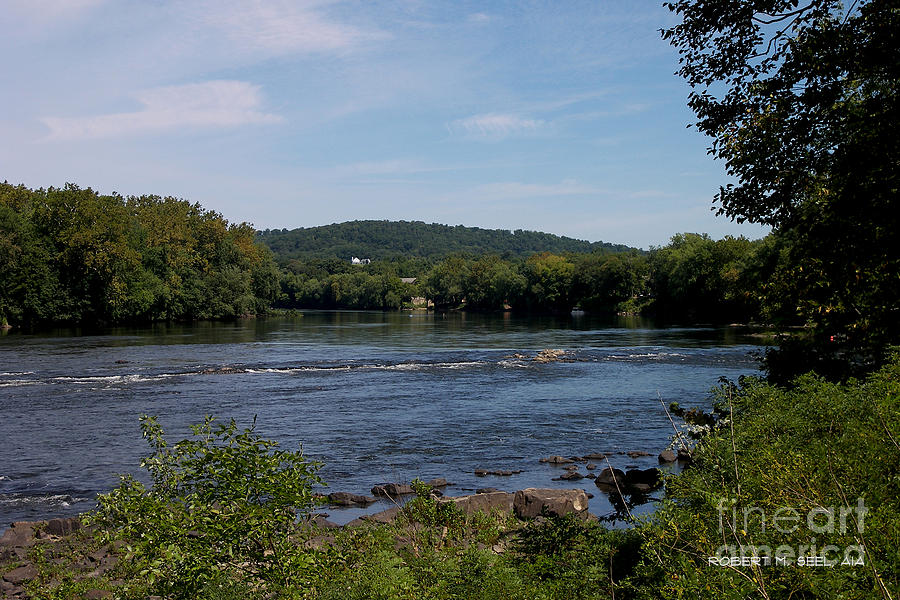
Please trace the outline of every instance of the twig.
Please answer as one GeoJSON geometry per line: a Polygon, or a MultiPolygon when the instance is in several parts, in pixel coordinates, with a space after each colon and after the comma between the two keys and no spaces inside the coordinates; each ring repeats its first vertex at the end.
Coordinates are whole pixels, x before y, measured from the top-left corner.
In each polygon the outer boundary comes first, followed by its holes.
{"type": "Polygon", "coordinates": [[[658,390],[657,394],[659,401],[663,407],[666,414],[672,426],[676,436],[676,440],[680,442],[683,450],[690,455],[690,451],[687,445],[682,439],[681,434],[678,429],[673,420],[658,390]]]}

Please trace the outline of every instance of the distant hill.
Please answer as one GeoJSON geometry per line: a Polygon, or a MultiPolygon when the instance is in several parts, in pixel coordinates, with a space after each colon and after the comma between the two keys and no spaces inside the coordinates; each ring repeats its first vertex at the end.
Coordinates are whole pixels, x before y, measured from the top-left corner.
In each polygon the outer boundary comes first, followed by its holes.
{"type": "Polygon", "coordinates": [[[258,233],[258,239],[272,250],[280,261],[295,258],[337,258],[348,260],[353,256],[375,260],[396,257],[438,258],[455,253],[485,254],[490,253],[508,257],[526,257],[537,252],[590,252],[600,250],[623,252],[633,249],[625,245],[600,242],[591,242],[539,232],[519,230],[493,230],[459,225],[453,226],[412,221],[367,220],[346,222],[323,226],[285,230],[266,230],[258,233]]]}

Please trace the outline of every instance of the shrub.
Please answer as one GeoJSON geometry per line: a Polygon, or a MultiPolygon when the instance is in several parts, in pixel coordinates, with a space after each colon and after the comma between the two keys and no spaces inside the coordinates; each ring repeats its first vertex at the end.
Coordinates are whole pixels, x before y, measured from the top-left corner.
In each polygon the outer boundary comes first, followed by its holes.
{"type": "Polygon", "coordinates": [[[293,585],[303,581],[314,567],[314,557],[288,537],[297,531],[297,517],[316,504],[311,486],[321,482],[317,474],[320,464],[307,460],[301,451],[279,450],[277,442],[263,439],[255,432],[255,418],[252,427],[240,430],[234,421],[223,425],[210,416],[201,424],[190,427],[195,437],[168,446],[157,418],[142,416],[141,431],[154,452],[140,463],[150,474],[153,484],[148,488],[131,476],[123,476],[119,486],[108,494],[99,496],[98,507],[88,519],[101,525],[110,537],[126,540],[129,559],[152,590],[170,597],[193,598],[209,594],[211,589],[231,589],[236,585],[262,590],[293,585]]]}

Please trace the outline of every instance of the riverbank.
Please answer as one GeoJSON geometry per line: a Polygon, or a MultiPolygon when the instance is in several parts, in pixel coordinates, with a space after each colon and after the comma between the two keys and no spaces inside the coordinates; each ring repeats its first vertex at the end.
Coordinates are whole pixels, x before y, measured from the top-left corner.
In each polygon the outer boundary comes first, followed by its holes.
{"type": "MultiPolygon", "coordinates": [[[[527,489],[515,493],[487,492],[460,497],[444,497],[419,488],[419,495],[413,502],[340,526],[314,512],[290,533],[290,544],[311,562],[324,570],[316,580],[321,589],[339,589],[341,565],[334,561],[335,554],[359,553],[358,560],[380,563],[386,560],[380,555],[392,541],[392,553],[398,557],[427,553],[456,558],[476,552],[499,561],[526,566],[541,552],[527,549],[527,541],[543,529],[558,528],[563,524],[588,531],[604,531],[587,509],[587,496],[583,490],[527,489]]],[[[114,533],[91,521],[74,518],[15,523],[0,539],[0,589],[8,599],[44,598],[155,598],[144,574],[131,563],[133,541],[117,538],[114,533]]],[[[223,588],[240,588],[239,582],[220,580],[201,587],[200,597],[221,598],[223,588]]],[[[478,584],[478,574],[474,574],[472,584],[478,584]]],[[[605,535],[624,536],[628,533],[610,533],[605,535]]],[[[254,599],[257,594],[243,587],[254,599]]]]}

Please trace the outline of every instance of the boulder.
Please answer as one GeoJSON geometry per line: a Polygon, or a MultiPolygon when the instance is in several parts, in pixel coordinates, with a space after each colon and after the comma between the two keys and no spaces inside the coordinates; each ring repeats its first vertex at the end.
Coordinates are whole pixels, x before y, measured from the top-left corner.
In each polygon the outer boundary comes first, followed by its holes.
{"type": "Polygon", "coordinates": [[[30,563],[7,572],[3,576],[4,580],[14,585],[20,585],[37,577],[38,573],[37,569],[30,563]]]}
{"type": "Polygon", "coordinates": [[[677,455],[677,460],[684,462],[691,462],[693,459],[691,452],[687,449],[683,448],[679,448],[677,455]]]}
{"type": "Polygon", "coordinates": [[[379,497],[397,498],[402,495],[407,495],[415,493],[411,486],[407,484],[391,483],[385,483],[374,486],[371,491],[374,496],[379,497]]]}
{"type": "Polygon", "coordinates": [[[675,452],[671,450],[665,450],[658,455],[658,460],[660,464],[663,464],[675,462],[677,458],[677,456],[675,452]]]}
{"type": "Polygon", "coordinates": [[[9,548],[16,547],[29,547],[35,545],[35,526],[44,525],[44,522],[37,522],[21,521],[12,523],[0,540],[0,547],[5,547],[9,548]]]}
{"type": "Polygon", "coordinates": [[[595,484],[598,486],[603,486],[616,487],[617,483],[619,487],[623,486],[625,474],[622,470],[611,467],[606,467],[598,473],[595,479],[595,484]]]}
{"type": "Polygon", "coordinates": [[[585,457],[586,459],[599,460],[606,458],[607,454],[597,452],[597,453],[586,454],[585,457]]]}
{"type": "Polygon", "coordinates": [[[340,527],[339,525],[333,522],[328,520],[325,516],[318,515],[308,521],[310,524],[316,527],[324,529],[335,529],[340,527]]]}
{"type": "Polygon", "coordinates": [[[451,484],[445,479],[441,477],[442,478],[435,478],[430,480],[426,482],[426,486],[427,485],[433,488],[439,488],[446,487],[451,484]]]}
{"type": "Polygon", "coordinates": [[[597,466],[595,463],[590,462],[584,467],[588,470],[595,470],[597,466]]]}
{"type": "Polygon", "coordinates": [[[626,453],[629,457],[634,458],[644,457],[647,456],[651,456],[651,453],[642,451],[630,451],[626,453]]]}
{"type": "Polygon", "coordinates": [[[626,487],[633,488],[638,485],[646,486],[650,489],[654,489],[658,487],[662,484],[661,477],[661,473],[658,468],[651,468],[647,469],[637,469],[626,471],[624,481],[626,487]]]}
{"type": "Polygon", "coordinates": [[[81,529],[81,520],[77,517],[70,517],[67,519],[50,519],[44,528],[44,532],[53,535],[63,536],[66,535],[70,535],[81,529]]]}
{"type": "Polygon", "coordinates": [[[555,480],[574,481],[579,480],[585,477],[576,471],[569,471],[558,478],[554,478],[555,480]]]}
{"type": "Polygon", "coordinates": [[[377,499],[371,496],[365,496],[346,492],[340,491],[327,494],[327,498],[330,503],[343,506],[366,505],[375,502],[377,499]]]}
{"type": "Polygon", "coordinates": [[[581,515],[587,513],[588,503],[587,495],[583,490],[571,489],[566,490],[533,488],[516,491],[513,503],[513,509],[517,517],[524,519],[539,517],[545,510],[549,514],[561,516],[573,513],[581,515]]]}
{"type": "Polygon", "coordinates": [[[347,523],[345,527],[355,527],[372,523],[379,524],[386,524],[394,522],[400,513],[401,507],[393,507],[386,510],[370,515],[364,515],[347,523]]]}
{"type": "Polygon", "coordinates": [[[497,510],[504,512],[510,512],[513,508],[514,495],[510,493],[499,491],[480,493],[458,497],[446,497],[439,500],[439,502],[446,503],[451,503],[464,513],[468,514],[472,514],[476,512],[483,512],[488,513],[497,510]]]}
{"type": "Polygon", "coordinates": [[[476,494],[484,494],[493,492],[497,492],[502,491],[494,487],[483,487],[485,488],[480,488],[476,489],[476,494]]]}
{"type": "Polygon", "coordinates": [[[49,520],[45,526],[44,531],[52,535],[61,536],[69,535],[77,530],[81,529],[81,521],[76,517],[62,519],[58,518],[49,520]]]}

